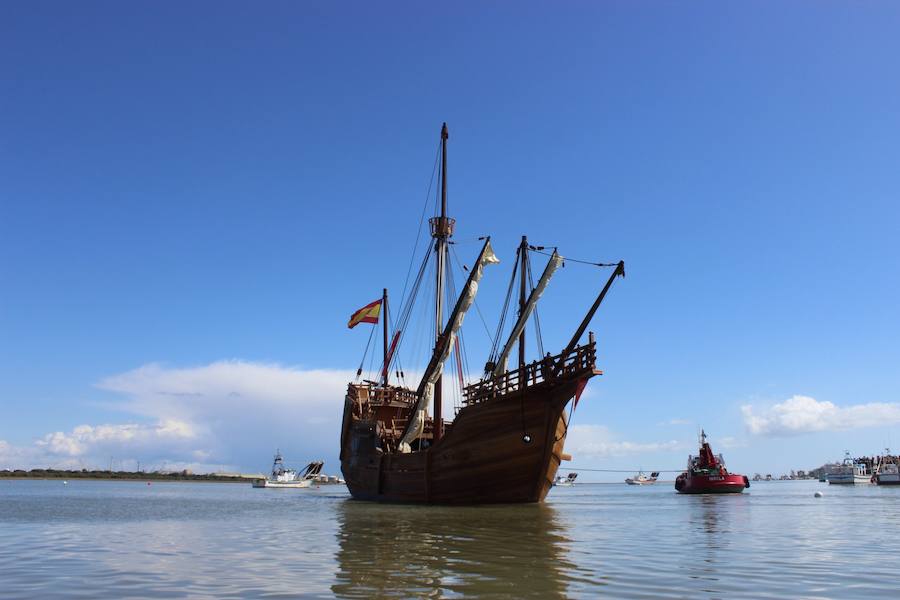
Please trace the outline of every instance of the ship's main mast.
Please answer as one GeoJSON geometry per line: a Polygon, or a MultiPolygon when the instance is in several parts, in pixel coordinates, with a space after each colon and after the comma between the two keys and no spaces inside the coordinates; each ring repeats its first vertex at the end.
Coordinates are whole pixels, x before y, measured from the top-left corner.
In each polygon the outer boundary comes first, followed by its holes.
{"type": "MultiPolygon", "coordinates": [[[[443,123],[441,131],[441,216],[430,219],[432,236],[435,240],[436,270],[436,341],[440,342],[439,338],[443,329],[443,305],[445,270],[445,266],[447,254],[447,243],[453,232],[454,220],[447,217],[447,140],[449,136],[447,124],[443,123]]],[[[439,377],[435,385],[434,393],[433,436],[433,443],[437,443],[442,435],[442,377],[439,377]]]]}

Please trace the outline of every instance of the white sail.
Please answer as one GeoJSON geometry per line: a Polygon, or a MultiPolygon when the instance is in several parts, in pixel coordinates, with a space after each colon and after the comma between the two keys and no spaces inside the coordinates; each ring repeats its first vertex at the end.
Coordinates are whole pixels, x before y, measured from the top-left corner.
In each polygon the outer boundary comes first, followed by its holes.
{"type": "Polygon", "coordinates": [[[564,259],[555,249],[537,285],[530,295],[501,353],[498,358],[492,375],[497,376],[506,371],[509,353],[522,332],[537,303],[557,268],[561,265],[564,259]]]}
{"type": "Polygon", "coordinates": [[[500,262],[494,253],[488,240],[478,263],[473,267],[473,271],[466,288],[460,298],[459,307],[453,322],[449,325],[449,338],[438,361],[430,373],[425,373],[426,383],[422,395],[411,418],[413,421],[399,445],[400,451],[406,453],[411,451],[411,443],[420,436],[424,428],[426,412],[431,403],[434,393],[434,387],[442,373],[444,363],[448,357],[454,341],[455,336],[462,324],[467,311],[474,301],[478,288],[478,284],[483,275],[483,267],[488,264],[496,264],[500,262]]]}

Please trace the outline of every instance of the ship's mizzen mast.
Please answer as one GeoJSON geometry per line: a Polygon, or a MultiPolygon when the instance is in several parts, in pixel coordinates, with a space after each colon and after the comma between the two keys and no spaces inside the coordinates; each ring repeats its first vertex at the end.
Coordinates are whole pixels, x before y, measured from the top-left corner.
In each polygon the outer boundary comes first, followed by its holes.
{"type": "MultiPolygon", "coordinates": [[[[431,358],[417,390],[417,401],[399,446],[401,452],[410,452],[412,443],[419,437],[424,429],[426,411],[432,399],[436,395],[441,378],[444,363],[447,359],[454,340],[468,310],[474,301],[485,265],[499,263],[488,237],[473,267],[444,329],[439,336],[431,358]]],[[[435,420],[439,415],[435,410],[435,420]]],[[[435,421],[435,432],[438,427],[435,421]]]]}
{"type": "MultiPolygon", "coordinates": [[[[520,301],[521,307],[519,316],[502,351],[498,357],[491,375],[496,377],[506,371],[509,354],[518,337],[519,345],[519,367],[524,366],[524,328],[554,273],[564,260],[555,249],[537,284],[528,297],[527,301],[524,301],[524,287],[520,292],[520,301]]],[[[527,252],[526,239],[523,235],[523,247],[522,252],[527,252]]],[[[522,268],[524,273],[525,265],[523,260],[522,268]]]]}

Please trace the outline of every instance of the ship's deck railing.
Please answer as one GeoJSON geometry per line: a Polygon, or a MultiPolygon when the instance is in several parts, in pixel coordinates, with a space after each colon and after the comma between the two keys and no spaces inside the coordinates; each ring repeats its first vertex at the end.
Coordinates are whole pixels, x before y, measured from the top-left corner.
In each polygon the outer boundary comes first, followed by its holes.
{"type": "Polygon", "coordinates": [[[485,379],[465,387],[463,403],[466,406],[479,403],[529,387],[553,378],[562,378],[594,369],[596,362],[596,344],[592,341],[587,344],[575,347],[565,358],[560,354],[553,356],[547,356],[543,359],[506,372],[498,376],[485,379]]]}
{"type": "Polygon", "coordinates": [[[350,384],[356,390],[356,400],[366,402],[372,406],[390,406],[407,407],[413,405],[416,401],[416,395],[415,391],[402,387],[384,387],[369,382],[361,384],[350,384]]]}

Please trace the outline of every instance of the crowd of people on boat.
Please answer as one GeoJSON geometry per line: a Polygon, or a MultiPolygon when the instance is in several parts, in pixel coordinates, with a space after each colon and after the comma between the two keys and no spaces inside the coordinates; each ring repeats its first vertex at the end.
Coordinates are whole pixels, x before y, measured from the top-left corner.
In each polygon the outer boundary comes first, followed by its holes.
{"type": "Polygon", "coordinates": [[[865,465],[867,472],[873,473],[879,464],[890,463],[900,464],[900,457],[885,453],[886,454],[875,456],[862,456],[853,459],[854,463],[865,465]]]}

